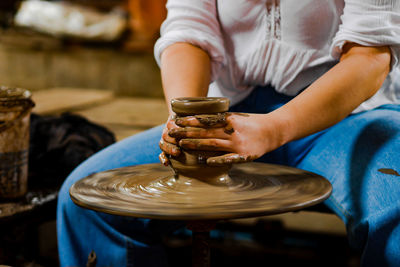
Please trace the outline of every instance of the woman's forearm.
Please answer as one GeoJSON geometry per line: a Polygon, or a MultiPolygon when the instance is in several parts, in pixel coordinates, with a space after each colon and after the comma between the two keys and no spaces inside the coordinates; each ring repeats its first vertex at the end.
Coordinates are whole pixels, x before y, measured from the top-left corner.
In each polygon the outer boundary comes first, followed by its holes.
{"type": "Polygon", "coordinates": [[[388,47],[364,47],[348,44],[345,48],[344,52],[339,63],[286,105],[268,115],[280,121],[280,127],[282,144],[294,140],[301,138],[324,129],[333,125],[346,117],[358,106],[363,102],[375,94],[381,86],[389,71],[390,67],[390,51],[388,47]]]}
{"type": "Polygon", "coordinates": [[[210,59],[207,53],[201,49],[190,44],[184,43],[177,43],[170,46],[162,53],[161,60],[161,74],[165,98],[171,115],[171,112],[169,103],[172,98],[179,97],[202,96],[207,96],[208,88],[210,81],[210,72],[211,70],[210,59]]]}

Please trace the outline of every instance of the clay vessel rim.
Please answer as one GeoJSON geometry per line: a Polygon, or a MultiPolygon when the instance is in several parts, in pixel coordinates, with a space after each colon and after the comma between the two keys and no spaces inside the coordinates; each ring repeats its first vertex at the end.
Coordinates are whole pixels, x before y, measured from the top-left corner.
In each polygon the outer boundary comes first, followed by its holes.
{"type": "Polygon", "coordinates": [[[219,102],[229,100],[228,98],[222,97],[178,97],[180,98],[175,98],[171,100],[171,103],[181,102],[186,103],[205,102],[211,102],[215,101],[219,102]]]}
{"type": "Polygon", "coordinates": [[[29,90],[20,88],[11,87],[1,86],[0,89],[0,101],[19,100],[31,99],[32,94],[29,90]]]}
{"type": "Polygon", "coordinates": [[[188,115],[205,114],[220,113],[228,111],[229,107],[229,99],[224,97],[183,97],[179,98],[171,99],[172,110],[179,115],[188,115]]]}

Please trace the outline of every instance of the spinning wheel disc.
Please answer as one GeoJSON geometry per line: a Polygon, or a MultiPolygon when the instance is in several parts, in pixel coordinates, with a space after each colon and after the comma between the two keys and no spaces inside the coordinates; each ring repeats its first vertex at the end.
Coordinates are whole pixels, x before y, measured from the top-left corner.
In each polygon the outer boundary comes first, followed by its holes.
{"type": "Polygon", "coordinates": [[[318,203],[328,198],[331,192],[331,185],[326,179],[313,173],[289,167],[277,165],[260,163],[235,164],[230,171],[228,182],[224,184],[211,184],[195,179],[181,176],[175,177],[172,170],[159,164],[151,164],[120,168],[93,174],[75,183],[70,189],[71,198],[77,205],[94,210],[112,214],[137,217],[174,220],[204,220],[240,218],[276,214],[301,209],[318,203]]]}

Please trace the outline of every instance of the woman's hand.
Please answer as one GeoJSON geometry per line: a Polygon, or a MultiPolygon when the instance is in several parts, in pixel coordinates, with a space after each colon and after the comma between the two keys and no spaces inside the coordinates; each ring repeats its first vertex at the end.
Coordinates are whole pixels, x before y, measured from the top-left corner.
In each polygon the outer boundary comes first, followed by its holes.
{"type": "Polygon", "coordinates": [[[169,164],[169,160],[167,155],[179,156],[180,152],[180,148],[177,146],[177,142],[175,138],[170,136],[168,132],[173,129],[177,129],[178,127],[175,123],[175,122],[172,116],[170,116],[167,121],[165,126],[163,130],[161,139],[159,143],[160,148],[162,152],[159,156],[160,161],[163,165],[168,166],[169,164]]]}
{"type": "Polygon", "coordinates": [[[279,147],[283,143],[278,125],[272,120],[270,120],[268,114],[227,113],[226,116],[216,115],[200,115],[177,118],[175,122],[178,127],[173,127],[168,131],[168,135],[175,140],[179,140],[179,147],[185,149],[219,151],[225,151],[231,153],[216,157],[212,157],[207,160],[207,164],[212,165],[220,165],[232,163],[248,162],[260,157],[264,154],[279,147]]]}

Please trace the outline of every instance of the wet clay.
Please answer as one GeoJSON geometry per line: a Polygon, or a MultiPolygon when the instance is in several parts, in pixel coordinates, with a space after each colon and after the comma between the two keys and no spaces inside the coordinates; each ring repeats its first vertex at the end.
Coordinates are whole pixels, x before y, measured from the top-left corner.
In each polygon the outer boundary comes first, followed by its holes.
{"type": "Polygon", "coordinates": [[[227,127],[225,127],[224,130],[225,133],[230,135],[234,133],[234,131],[235,131],[233,127],[229,126],[227,127]]]}
{"type": "Polygon", "coordinates": [[[218,127],[224,126],[227,124],[226,119],[226,114],[224,113],[217,113],[219,114],[211,115],[195,115],[195,117],[200,123],[206,127],[211,127],[220,126],[218,127]]]}
{"type": "Polygon", "coordinates": [[[229,164],[215,166],[211,166],[207,165],[208,158],[212,157],[221,156],[227,153],[224,152],[212,151],[205,151],[183,150],[183,152],[177,157],[170,158],[172,168],[176,174],[200,180],[207,183],[215,185],[221,185],[229,183],[228,171],[232,166],[229,164]]]}
{"type": "Polygon", "coordinates": [[[400,176],[400,174],[395,170],[388,168],[382,168],[377,170],[382,173],[391,175],[400,176]]]}
{"type": "Polygon", "coordinates": [[[249,155],[250,156],[245,156],[234,153],[230,154],[228,154],[223,156],[217,157],[212,158],[207,160],[207,164],[211,166],[215,166],[222,165],[230,164],[241,163],[250,162],[256,159],[258,157],[249,155]]]}
{"type": "MultiPolygon", "coordinates": [[[[204,115],[206,114],[200,115],[194,115],[190,118],[195,118],[201,124],[198,126],[211,128],[214,127],[223,127],[228,124],[227,123],[226,118],[226,113],[220,113],[216,114],[210,114],[204,115]]],[[[185,127],[187,123],[185,117],[176,117],[175,122],[178,126],[185,127]]]]}
{"type": "Polygon", "coordinates": [[[165,166],[168,166],[169,162],[167,155],[164,153],[160,153],[159,155],[159,159],[161,163],[165,166]]]}
{"type": "MultiPolygon", "coordinates": [[[[180,156],[170,156],[169,160],[174,171],[178,176],[181,175],[205,181],[210,184],[219,185],[229,183],[229,178],[227,173],[231,165],[229,164],[214,166],[207,165],[207,159],[211,157],[221,156],[228,152],[214,151],[217,149],[212,144],[208,145],[200,142],[199,140],[191,139],[191,143],[183,139],[179,141],[179,137],[177,138],[181,151],[180,156]]],[[[206,97],[204,98],[178,98],[171,101],[172,110],[176,113],[175,124],[181,125],[186,116],[195,116],[198,121],[205,127],[226,126],[226,113],[229,108],[229,100],[226,98],[212,98],[206,97]]],[[[179,136],[179,130],[175,132],[179,136]]]]}
{"type": "Polygon", "coordinates": [[[328,198],[331,192],[331,185],[327,180],[313,173],[289,167],[255,162],[235,165],[228,172],[229,179],[221,186],[211,184],[204,181],[183,176],[176,177],[170,168],[166,168],[160,164],[151,164],[120,168],[91,175],[75,183],[70,189],[71,198],[77,204],[83,207],[108,213],[127,216],[173,220],[206,220],[229,219],[276,214],[296,210],[316,204],[328,198]]]}
{"type": "Polygon", "coordinates": [[[240,116],[245,117],[249,117],[250,115],[246,113],[234,112],[229,112],[228,115],[232,115],[231,114],[240,116]]]}

